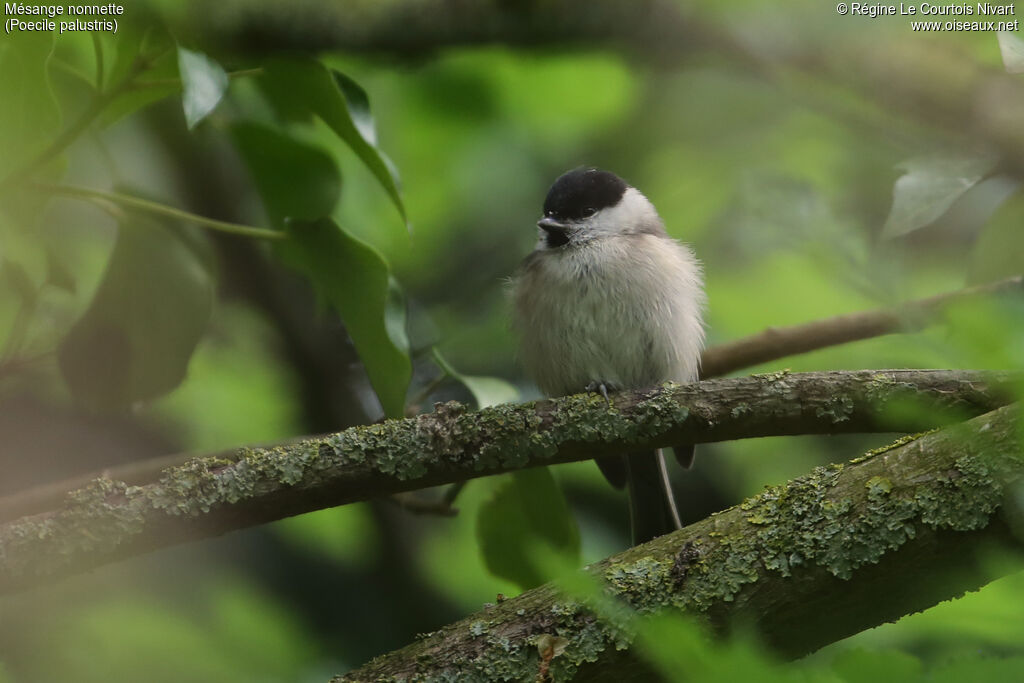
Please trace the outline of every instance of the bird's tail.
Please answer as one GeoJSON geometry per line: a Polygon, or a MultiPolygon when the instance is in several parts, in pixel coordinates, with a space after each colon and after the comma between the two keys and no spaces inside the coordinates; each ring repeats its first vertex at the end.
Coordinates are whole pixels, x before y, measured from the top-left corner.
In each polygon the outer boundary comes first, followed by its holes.
{"type": "Polygon", "coordinates": [[[665,461],[661,448],[652,452],[636,453],[622,458],[625,462],[626,478],[630,504],[632,543],[636,545],[681,528],[681,523],[668,475],[665,461]]]}

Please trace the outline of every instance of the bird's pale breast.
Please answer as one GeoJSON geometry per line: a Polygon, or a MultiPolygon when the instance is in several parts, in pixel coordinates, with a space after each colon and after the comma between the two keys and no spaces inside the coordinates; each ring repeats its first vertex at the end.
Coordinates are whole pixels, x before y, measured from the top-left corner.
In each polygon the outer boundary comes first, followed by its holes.
{"type": "Polygon", "coordinates": [[[536,251],[525,264],[515,283],[516,326],[522,338],[523,361],[527,371],[544,393],[557,396],[581,391],[592,382],[604,382],[614,388],[640,388],[668,380],[687,382],[697,378],[699,353],[703,342],[701,316],[703,301],[700,267],[688,248],[667,238],[643,233],[605,238],[563,249],[536,251]]]}

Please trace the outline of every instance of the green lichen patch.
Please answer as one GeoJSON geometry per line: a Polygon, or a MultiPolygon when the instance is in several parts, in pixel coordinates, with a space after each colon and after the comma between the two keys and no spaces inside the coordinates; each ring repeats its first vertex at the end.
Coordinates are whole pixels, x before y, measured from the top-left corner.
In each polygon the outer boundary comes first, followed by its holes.
{"type": "Polygon", "coordinates": [[[893,376],[883,373],[876,373],[871,375],[870,379],[861,386],[866,399],[876,406],[882,407],[895,398],[903,398],[908,397],[919,398],[919,389],[915,384],[897,381],[893,376]]]}
{"type": "MultiPolygon", "coordinates": [[[[1002,500],[1002,482],[1008,480],[1019,465],[999,468],[978,451],[976,439],[971,454],[952,459],[959,442],[944,432],[920,448],[952,458],[949,469],[939,476],[915,477],[899,483],[886,473],[886,463],[873,459],[862,459],[864,470],[853,468],[846,477],[842,467],[821,468],[782,487],[772,487],[734,508],[734,515],[742,515],[742,523],[707,536],[712,543],[702,554],[701,560],[686,581],[686,597],[678,602],[684,607],[699,610],[720,600],[730,601],[744,585],[757,581],[763,572],[776,572],[788,577],[797,566],[809,564],[820,566],[839,578],[849,579],[858,568],[877,561],[885,554],[917,536],[921,524],[937,529],[967,530],[985,527],[1002,500]]],[[[917,436],[902,439],[900,446],[921,439],[917,436]]],[[[901,466],[897,455],[890,466],[901,466]]],[[[878,453],[888,452],[897,446],[889,446],[878,453]]]]}
{"type": "Polygon", "coordinates": [[[555,433],[559,442],[573,441],[578,442],[603,442],[614,439],[616,435],[621,435],[631,442],[634,438],[634,426],[630,420],[612,404],[608,405],[602,397],[596,394],[582,394],[564,398],[559,401],[557,411],[553,416],[551,431],[555,433]]]}
{"type": "Polygon", "coordinates": [[[751,377],[768,383],[774,383],[782,380],[792,373],[790,369],[784,369],[782,370],[773,372],[752,374],[751,377]]]}
{"type": "Polygon", "coordinates": [[[690,416],[689,408],[676,400],[671,390],[678,385],[667,383],[663,390],[650,395],[636,405],[641,417],[637,424],[640,438],[650,438],[666,431],[686,421],[690,416]]]}
{"type": "Polygon", "coordinates": [[[862,455],[847,461],[851,465],[863,463],[877,456],[900,447],[938,430],[934,429],[927,431],[903,436],[886,445],[868,451],[862,455]]]}
{"type": "Polygon", "coordinates": [[[983,528],[1002,503],[1005,484],[1008,478],[997,461],[993,462],[981,454],[966,454],[955,460],[955,469],[935,481],[933,486],[917,492],[914,499],[921,512],[922,521],[932,527],[963,531],[983,528]]]}
{"type": "Polygon", "coordinates": [[[745,402],[740,402],[731,409],[730,414],[734,419],[742,418],[753,413],[753,410],[749,404],[745,402]]]}
{"type": "Polygon", "coordinates": [[[834,424],[849,420],[855,410],[855,403],[850,397],[844,396],[832,397],[817,407],[815,412],[817,417],[822,418],[828,418],[834,424]]]}
{"type": "Polygon", "coordinates": [[[23,578],[47,574],[66,565],[70,559],[82,555],[89,557],[101,557],[116,550],[124,538],[133,536],[142,530],[144,523],[136,505],[138,487],[105,478],[96,478],[81,488],[69,493],[63,509],[57,512],[31,516],[0,528],[0,566],[5,581],[17,582],[23,578]]]}
{"type": "Polygon", "coordinates": [[[477,419],[471,421],[471,426],[481,444],[475,464],[475,471],[503,468],[516,468],[526,466],[533,458],[550,456],[557,451],[558,444],[554,435],[540,429],[544,421],[537,413],[533,403],[527,411],[521,406],[508,405],[496,406],[477,414],[477,419]]]}
{"type": "Polygon", "coordinates": [[[649,557],[645,557],[633,562],[613,563],[606,568],[603,574],[603,578],[616,594],[626,599],[633,608],[642,611],[649,611],[663,607],[674,586],[671,562],[662,561],[649,557]]]}
{"type": "Polygon", "coordinates": [[[865,485],[869,492],[869,496],[880,495],[886,495],[892,491],[892,481],[886,477],[879,476],[875,476],[868,480],[868,481],[865,485]]]}

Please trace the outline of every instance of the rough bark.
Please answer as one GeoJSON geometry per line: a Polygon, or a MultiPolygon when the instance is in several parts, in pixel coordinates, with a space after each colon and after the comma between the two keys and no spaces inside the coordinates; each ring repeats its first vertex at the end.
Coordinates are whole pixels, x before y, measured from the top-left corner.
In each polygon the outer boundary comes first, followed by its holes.
{"type": "MultiPolygon", "coordinates": [[[[768,328],[757,334],[706,349],[702,357],[701,378],[707,379],[799,353],[892,333],[917,331],[940,321],[948,307],[996,295],[1020,295],[1024,286],[1024,277],[1016,276],[999,281],[921,299],[904,302],[895,308],[852,313],[781,328],[768,328]]],[[[100,475],[92,473],[36,487],[0,498],[0,522],[58,507],[67,492],[84,486],[100,475]]],[[[131,484],[144,484],[159,478],[165,469],[182,464],[190,458],[186,455],[174,454],[104,469],[103,477],[131,484]]],[[[319,398],[324,398],[336,410],[350,402],[326,385],[337,385],[338,367],[323,356],[319,364],[303,365],[300,372],[310,386],[307,404],[311,406],[319,398]],[[317,383],[314,376],[322,378],[324,365],[333,368],[326,376],[335,380],[317,383]]],[[[295,319],[281,317],[295,314],[284,301],[259,302],[266,307],[289,338],[290,353],[297,362],[312,355],[324,356],[327,352],[301,331],[292,330],[297,326],[295,319]]],[[[337,330],[333,330],[331,348],[346,345],[343,329],[339,340],[337,330]]],[[[427,505],[421,509],[432,513],[451,514],[450,508],[427,505]]],[[[245,249],[235,245],[231,252],[236,256],[245,249]]],[[[408,502],[409,509],[420,507],[420,501],[408,502]]],[[[307,328],[317,323],[308,321],[307,328]]]]}
{"type": "Polygon", "coordinates": [[[432,413],[272,447],[250,448],[193,459],[165,470],[158,479],[133,484],[102,477],[67,495],[62,505],[0,525],[0,594],[161,547],[212,536],[314,510],[406,491],[524,468],[580,460],[635,449],[773,435],[917,431],[984,413],[1008,402],[1016,375],[990,372],[891,370],[762,375],[669,386],[615,395],[608,404],[598,395],[584,395],[471,411],[458,403],[439,404],[432,413]]]}
{"type": "Polygon", "coordinates": [[[720,632],[737,623],[756,628],[769,645],[793,658],[836,640],[975,589],[994,578],[978,553],[990,543],[1019,545],[1021,485],[1024,480],[1024,464],[1019,433],[1019,406],[1011,405],[945,430],[907,439],[843,465],[824,466],[785,485],[775,487],[696,524],[585,568],[600,588],[589,597],[567,596],[550,583],[479,612],[333,681],[534,680],[541,665],[536,642],[546,633],[567,639],[565,650],[550,663],[553,680],[617,681],[650,680],[651,670],[631,652],[633,634],[617,605],[625,604],[637,613],[670,610],[694,616],[720,632]]]}

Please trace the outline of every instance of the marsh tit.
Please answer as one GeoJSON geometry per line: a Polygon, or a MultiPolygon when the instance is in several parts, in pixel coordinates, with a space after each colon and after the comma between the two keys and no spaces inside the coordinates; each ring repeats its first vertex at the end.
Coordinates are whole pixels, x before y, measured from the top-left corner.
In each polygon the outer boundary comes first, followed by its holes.
{"type": "MultiPolygon", "coordinates": [[[[646,197],[615,174],[594,168],[579,168],[561,175],[549,189],[538,225],[538,242],[513,279],[514,323],[521,340],[521,355],[527,372],[546,395],[559,396],[590,390],[601,391],[644,388],[669,380],[685,383],[697,380],[704,335],[702,316],[705,301],[701,267],[690,248],[669,237],[655,208],[646,197]]],[[[660,450],[597,458],[598,466],[613,485],[628,488],[634,545],[681,527],[663,456],[660,450]]],[[[692,463],[693,445],[674,448],[678,461],[687,467],[692,463]]]]}

